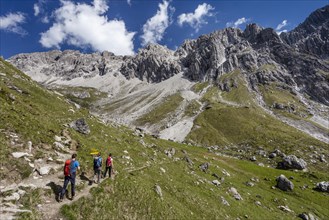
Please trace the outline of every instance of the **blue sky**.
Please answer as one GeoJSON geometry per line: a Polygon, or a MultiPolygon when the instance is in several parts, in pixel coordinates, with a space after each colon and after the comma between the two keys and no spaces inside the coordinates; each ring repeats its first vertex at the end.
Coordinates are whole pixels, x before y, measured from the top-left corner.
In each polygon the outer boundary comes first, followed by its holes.
{"type": "Polygon", "coordinates": [[[263,27],[271,27],[278,32],[289,31],[305,20],[312,11],[329,4],[329,0],[289,1],[260,1],[234,0],[228,1],[203,0],[205,1],[193,0],[86,0],[81,1],[73,0],[0,0],[0,55],[6,58],[19,53],[39,52],[55,49],[63,50],[68,49],[79,50],[86,53],[108,50],[118,55],[130,55],[136,53],[138,49],[150,43],[158,43],[171,49],[175,49],[182,44],[185,39],[194,39],[201,35],[230,26],[242,29],[249,23],[256,23],[263,27]]]}

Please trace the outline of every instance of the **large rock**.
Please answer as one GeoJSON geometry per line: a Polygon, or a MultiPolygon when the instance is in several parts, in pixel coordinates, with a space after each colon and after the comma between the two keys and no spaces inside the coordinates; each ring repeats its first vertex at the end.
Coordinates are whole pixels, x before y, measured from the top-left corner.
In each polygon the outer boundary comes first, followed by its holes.
{"type": "Polygon", "coordinates": [[[321,181],[323,182],[320,182],[316,184],[316,189],[322,192],[329,192],[329,182],[321,181]]]}
{"type": "Polygon", "coordinates": [[[283,158],[283,161],[278,163],[278,168],[283,169],[294,169],[301,170],[306,169],[307,165],[307,164],[303,159],[299,159],[294,155],[290,155],[283,158]]]}
{"type": "Polygon", "coordinates": [[[163,196],[162,191],[160,186],[156,184],[155,187],[155,191],[160,197],[161,199],[163,196]]]}
{"type": "Polygon", "coordinates": [[[88,134],[90,133],[90,129],[88,125],[84,119],[82,118],[79,119],[75,121],[70,124],[70,127],[83,134],[88,134]]]}
{"type": "Polygon", "coordinates": [[[209,163],[204,163],[202,164],[198,167],[202,170],[200,171],[206,172],[207,172],[207,171],[209,167],[209,163]]]}
{"type": "Polygon", "coordinates": [[[313,214],[309,213],[302,213],[298,215],[298,217],[304,220],[318,220],[318,218],[316,218],[313,214]]]}
{"type": "Polygon", "coordinates": [[[238,192],[236,188],[232,187],[229,189],[229,193],[237,200],[243,200],[243,199],[239,193],[238,192]]]}
{"type": "Polygon", "coordinates": [[[13,152],[12,155],[14,158],[20,158],[26,156],[30,155],[29,154],[25,152],[13,152]]]}
{"type": "Polygon", "coordinates": [[[283,175],[281,174],[278,178],[277,176],[276,182],[277,180],[277,184],[276,186],[280,189],[284,191],[292,191],[294,187],[293,183],[283,175]]]}

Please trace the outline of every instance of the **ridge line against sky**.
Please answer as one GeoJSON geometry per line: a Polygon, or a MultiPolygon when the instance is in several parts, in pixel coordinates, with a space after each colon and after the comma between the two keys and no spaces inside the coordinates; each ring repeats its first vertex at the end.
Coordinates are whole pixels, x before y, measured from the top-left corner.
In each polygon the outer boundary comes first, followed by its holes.
{"type": "Polygon", "coordinates": [[[249,23],[256,23],[264,27],[272,27],[278,34],[291,30],[306,19],[311,12],[326,5],[329,1],[253,1],[223,1],[171,0],[118,0],[114,1],[108,0],[86,0],[82,1],[72,0],[0,0],[1,11],[0,18],[0,43],[1,55],[7,58],[17,53],[43,51],[54,49],[74,49],[86,52],[102,51],[106,50],[118,55],[132,55],[140,48],[150,43],[158,43],[172,49],[176,49],[186,39],[195,38],[202,34],[206,34],[216,30],[231,27],[244,29],[245,25],[249,23]]]}

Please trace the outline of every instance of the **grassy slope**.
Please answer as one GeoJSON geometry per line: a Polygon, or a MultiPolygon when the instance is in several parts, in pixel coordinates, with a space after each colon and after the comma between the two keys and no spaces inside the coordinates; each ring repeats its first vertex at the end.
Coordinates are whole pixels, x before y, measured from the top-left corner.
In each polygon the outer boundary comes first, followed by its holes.
{"type": "MultiPolygon", "coordinates": [[[[247,95],[239,96],[246,92],[246,86],[238,84],[238,88],[233,89],[226,94],[215,87],[211,87],[204,96],[202,100],[204,102],[210,103],[212,108],[208,109],[203,112],[196,118],[193,129],[187,138],[191,142],[209,146],[214,145],[226,146],[235,145],[246,145],[256,149],[260,147],[266,150],[271,151],[275,149],[279,149],[287,154],[295,154],[306,159],[304,153],[309,151],[309,146],[315,146],[319,148],[323,154],[328,154],[329,149],[327,145],[281,122],[255,105],[244,106],[248,103],[253,103],[247,95]],[[220,102],[219,93],[226,100],[241,104],[241,107],[227,105],[220,102]]],[[[265,100],[269,103],[277,100],[282,103],[294,103],[298,110],[303,108],[290,93],[279,90],[271,91],[267,88],[265,96],[265,100]]],[[[233,72],[221,80],[238,76],[238,72],[233,72]]],[[[234,152],[229,149],[226,153],[234,152]]]]}
{"type": "Polygon", "coordinates": [[[166,98],[163,103],[160,104],[156,106],[149,112],[137,120],[136,123],[138,125],[144,125],[148,123],[153,124],[160,122],[161,120],[165,118],[171,113],[175,111],[179,106],[183,99],[179,93],[177,93],[167,97],[166,98]]]}
{"type": "MultiPolygon", "coordinates": [[[[6,151],[6,158],[12,159],[8,154],[16,149],[9,148],[8,140],[3,133],[10,131],[20,134],[22,142],[32,140],[35,145],[42,149],[42,144],[52,144],[54,134],[59,134],[63,128],[63,124],[80,117],[86,118],[91,130],[90,135],[83,135],[70,129],[71,137],[79,142],[78,155],[82,169],[90,176],[92,172],[92,160],[89,154],[91,149],[96,148],[101,151],[104,157],[108,152],[113,152],[115,168],[119,173],[114,180],[106,180],[98,187],[91,190],[91,197],[86,197],[62,207],[61,214],[66,219],[162,219],[230,219],[247,215],[252,219],[293,219],[298,214],[305,211],[314,213],[322,219],[329,218],[329,212],[323,204],[328,203],[328,196],[312,190],[314,183],[329,179],[329,175],[316,172],[309,173],[285,171],[260,167],[252,163],[231,158],[218,156],[209,153],[203,148],[194,147],[156,139],[147,136],[143,138],[133,135],[132,131],[123,127],[114,128],[100,123],[96,118],[88,116],[87,111],[83,110],[73,113],[67,110],[73,107],[51,93],[45,91],[16,70],[6,64],[0,71],[7,74],[1,82],[1,126],[0,139],[2,144],[1,152],[6,151]],[[270,187],[275,185],[275,177],[282,173],[288,176],[294,176],[295,191],[286,193],[270,187]],[[243,201],[236,201],[226,192],[230,186],[236,187],[243,198],[243,201]],[[221,186],[217,187],[206,181],[214,181],[213,172],[225,178],[221,186]],[[24,91],[28,91],[29,95],[21,94],[9,89],[6,84],[10,81],[24,91]],[[186,151],[194,163],[191,168],[183,159],[182,149],[186,151]],[[164,150],[172,148],[176,149],[175,159],[170,159],[164,154],[164,150]],[[198,167],[203,162],[210,162],[210,170],[206,173],[200,171],[198,167]],[[253,177],[259,178],[259,182],[253,187],[248,187],[243,184],[253,177]],[[287,205],[296,213],[284,213],[276,207],[280,205],[287,205]],[[162,188],[163,200],[153,191],[156,183],[162,188]],[[221,195],[229,202],[231,206],[224,206],[221,202],[221,195]],[[133,160],[129,162],[121,156],[126,154],[125,149],[133,160]],[[13,93],[16,97],[16,101],[10,102],[8,93],[13,93]],[[311,186],[304,191],[299,188],[305,184],[311,186]],[[27,80],[12,78],[15,73],[27,80]],[[262,203],[261,208],[253,203],[257,200],[262,203]],[[229,172],[230,176],[222,175],[224,169],[229,172]],[[160,167],[164,168],[167,172],[161,173],[160,167]],[[34,105],[33,111],[29,106],[34,105]]],[[[24,208],[31,208],[36,209],[36,205],[44,202],[54,196],[50,195],[44,198],[50,192],[37,190],[23,197],[24,208]]],[[[32,214],[21,214],[21,219],[43,219],[35,210],[32,214]]],[[[215,107],[206,111],[205,114],[218,109],[215,107]]],[[[3,179],[8,177],[7,173],[2,173],[3,179]]]]}

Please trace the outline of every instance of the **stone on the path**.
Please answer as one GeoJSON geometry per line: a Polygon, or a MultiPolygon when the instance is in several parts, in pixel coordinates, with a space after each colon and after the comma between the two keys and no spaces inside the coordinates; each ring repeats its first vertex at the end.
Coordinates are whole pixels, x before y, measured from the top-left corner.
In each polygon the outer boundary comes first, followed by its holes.
{"type": "Polygon", "coordinates": [[[320,182],[316,184],[316,188],[318,191],[325,192],[329,192],[329,182],[321,181],[323,182],[320,182]]]}
{"type": "Polygon", "coordinates": [[[58,142],[62,141],[62,138],[56,135],[55,134],[54,138],[56,142],[58,142]]]}
{"type": "Polygon", "coordinates": [[[33,152],[32,151],[32,143],[33,142],[29,141],[27,143],[28,150],[29,148],[29,153],[33,152]]]}
{"type": "Polygon", "coordinates": [[[276,186],[280,189],[284,191],[292,191],[294,187],[293,183],[289,180],[283,175],[281,174],[278,178],[277,176],[276,182],[277,180],[277,184],[276,186]]]}
{"type": "Polygon", "coordinates": [[[8,196],[3,199],[5,201],[16,201],[20,199],[20,194],[16,192],[15,191],[12,195],[8,196]]]}
{"type": "Polygon", "coordinates": [[[20,158],[24,156],[29,156],[29,154],[25,152],[13,152],[12,154],[14,158],[20,158]]]}
{"type": "Polygon", "coordinates": [[[61,143],[56,141],[55,143],[54,141],[54,146],[58,149],[63,150],[64,149],[64,145],[61,143]]]}
{"type": "Polygon", "coordinates": [[[42,166],[44,167],[40,167],[39,171],[38,169],[40,175],[48,175],[51,169],[51,167],[49,166],[42,166]]]}
{"type": "Polygon", "coordinates": [[[243,200],[243,199],[239,193],[238,192],[236,188],[232,187],[229,189],[229,193],[237,200],[243,200]]]}

